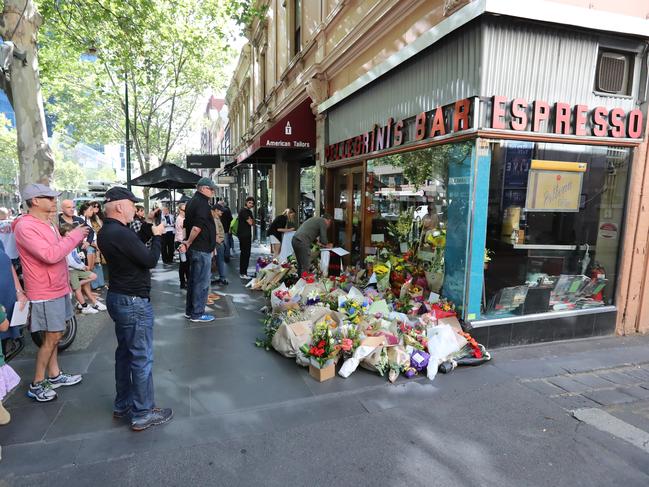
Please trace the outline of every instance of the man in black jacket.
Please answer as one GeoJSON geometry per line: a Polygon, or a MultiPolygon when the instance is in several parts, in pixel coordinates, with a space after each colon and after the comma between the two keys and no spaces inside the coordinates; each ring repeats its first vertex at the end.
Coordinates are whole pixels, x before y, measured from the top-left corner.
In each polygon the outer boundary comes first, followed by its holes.
{"type": "Polygon", "coordinates": [[[153,331],[154,317],[150,299],[151,279],[149,270],[157,265],[161,250],[161,235],[164,231],[164,225],[153,226],[151,249],[147,248],[133,230],[128,226],[135,214],[135,202],[141,201],[124,187],[113,187],[105,193],[105,206],[106,216],[102,230],[98,234],[98,245],[107,261],[111,277],[111,281],[106,300],[108,311],[115,324],[115,331],[118,343],[115,356],[116,395],[113,412],[115,418],[130,418],[133,431],[141,431],[155,425],[166,423],[173,417],[172,409],[155,408],[152,372],[153,356],[153,331]]]}
{"type": "Polygon", "coordinates": [[[194,322],[209,322],[214,320],[214,316],[205,313],[205,308],[209,291],[211,271],[212,256],[216,246],[216,228],[209,201],[214,197],[216,186],[210,178],[204,177],[197,182],[197,191],[187,204],[185,210],[184,228],[187,238],[179,248],[180,252],[186,251],[188,260],[190,263],[189,280],[187,288],[185,317],[194,322]]]}
{"type": "Polygon", "coordinates": [[[238,214],[238,219],[237,236],[239,240],[240,248],[240,279],[250,279],[247,273],[250,258],[253,230],[255,221],[252,211],[255,204],[255,199],[249,195],[246,199],[244,208],[241,209],[238,214]]]}

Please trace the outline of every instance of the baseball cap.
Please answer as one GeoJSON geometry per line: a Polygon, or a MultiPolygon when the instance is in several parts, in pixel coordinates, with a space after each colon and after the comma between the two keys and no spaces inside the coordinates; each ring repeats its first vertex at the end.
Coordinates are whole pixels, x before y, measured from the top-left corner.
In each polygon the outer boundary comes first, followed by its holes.
{"type": "Polygon", "coordinates": [[[217,204],[212,205],[211,208],[213,210],[217,210],[223,212],[225,212],[225,208],[221,205],[217,203],[217,204]]]}
{"type": "Polygon", "coordinates": [[[197,183],[197,187],[206,186],[210,187],[212,189],[216,189],[216,186],[214,182],[211,178],[206,177],[202,177],[197,183]]]}
{"type": "Polygon", "coordinates": [[[105,194],[105,203],[122,200],[129,200],[135,202],[142,202],[143,200],[137,197],[130,191],[126,188],[117,186],[109,189],[105,194]]]}
{"type": "Polygon", "coordinates": [[[58,197],[61,193],[54,190],[47,185],[34,183],[24,186],[22,193],[22,197],[24,201],[32,199],[38,197],[58,197]]]}

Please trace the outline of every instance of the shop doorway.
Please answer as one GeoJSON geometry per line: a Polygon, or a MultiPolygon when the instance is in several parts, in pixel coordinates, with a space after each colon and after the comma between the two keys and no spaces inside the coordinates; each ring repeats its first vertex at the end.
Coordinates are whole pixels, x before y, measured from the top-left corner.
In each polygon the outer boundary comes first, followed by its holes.
{"type": "Polygon", "coordinates": [[[332,194],[333,199],[328,206],[328,210],[334,218],[333,231],[333,241],[334,245],[342,247],[351,253],[345,260],[345,265],[355,265],[360,262],[362,251],[362,215],[364,187],[364,169],[362,165],[333,169],[331,181],[333,188],[332,194]]]}

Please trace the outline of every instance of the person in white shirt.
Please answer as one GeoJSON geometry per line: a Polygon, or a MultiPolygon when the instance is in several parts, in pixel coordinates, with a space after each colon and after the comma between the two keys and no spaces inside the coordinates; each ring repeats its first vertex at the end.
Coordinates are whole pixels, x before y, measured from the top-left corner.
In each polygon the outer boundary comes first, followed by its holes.
{"type": "Polygon", "coordinates": [[[161,251],[162,259],[165,264],[173,264],[175,230],[175,220],[173,215],[169,211],[169,207],[164,207],[162,211],[161,223],[165,224],[165,232],[162,236],[162,247],[161,251]]]}
{"type": "Polygon", "coordinates": [[[0,210],[0,240],[4,246],[5,252],[12,261],[16,261],[19,256],[12,227],[12,222],[9,218],[9,212],[10,211],[3,207],[0,210]]]}
{"type": "MultiPolygon", "coordinates": [[[[106,306],[97,300],[91,288],[91,283],[96,279],[97,275],[89,270],[89,269],[83,262],[76,248],[66,257],[68,265],[70,283],[77,302],[77,310],[84,314],[94,314],[106,310],[106,306]],[[86,301],[86,297],[90,303],[90,307],[86,301]]],[[[61,236],[67,235],[75,226],[67,223],[60,225],[59,230],[61,236]]]]}

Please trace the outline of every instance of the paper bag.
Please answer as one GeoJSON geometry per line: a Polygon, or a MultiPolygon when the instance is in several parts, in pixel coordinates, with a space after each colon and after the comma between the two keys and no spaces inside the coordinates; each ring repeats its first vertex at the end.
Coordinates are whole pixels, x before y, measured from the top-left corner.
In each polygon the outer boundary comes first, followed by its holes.
{"type": "Polygon", "coordinates": [[[271,342],[274,349],[283,356],[291,358],[297,356],[300,348],[311,340],[312,332],[312,323],[308,320],[289,324],[284,323],[279,326],[271,342]]]}

